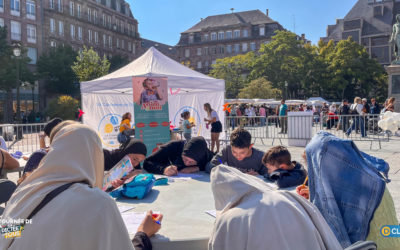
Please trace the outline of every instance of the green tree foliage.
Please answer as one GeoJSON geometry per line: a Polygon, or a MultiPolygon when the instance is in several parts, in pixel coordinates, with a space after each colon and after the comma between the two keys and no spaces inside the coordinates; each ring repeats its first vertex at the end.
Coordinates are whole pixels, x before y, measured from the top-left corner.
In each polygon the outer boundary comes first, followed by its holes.
{"type": "Polygon", "coordinates": [[[52,118],[57,117],[61,118],[64,120],[74,120],[75,118],[75,113],[78,107],[79,102],[75,99],[70,96],[69,96],[63,95],[65,96],[60,96],[51,100],[48,107],[46,111],[47,115],[52,118]]]}
{"type": "Polygon", "coordinates": [[[37,63],[37,69],[40,76],[45,82],[45,87],[46,91],[50,94],[62,94],[75,95],[79,92],[79,88],[76,83],[77,82],[77,78],[71,67],[77,55],[77,53],[73,50],[71,46],[63,45],[65,46],[59,46],[55,48],[51,48],[48,52],[41,55],[37,63]]]}
{"type": "Polygon", "coordinates": [[[282,93],[280,89],[273,88],[272,83],[268,81],[264,78],[259,78],[250,82],[247,86],[240,90],[239,97],[240,98],[247,98],[254,99],[252,98],[265,99],[279,99],[282,97],[282,93]]]}
{"type": "Polygon", "coordinates": [[[125,56],[124,55],[116,54],[109,60],[110,62],[110,66],[109,71],[110,73],[121,68],[129,63],[129,59],[125,56]]]}
{"type": "Polygon", "coordinates": [[[100,77],[108,73],[110,67],[110,63],[105,56],[101,59],[97,53],[92,48],[88,49],[84,46],[84,50],[77,56],[73,66],[72,65],[72,70],[74,71],[78,78],[80,82],[89,81],[100,77]]]}
{"type": "Polygon", "coordinates": [[[227,57],[222,59],[217,59],[216,64],[212,65],[212,69],[210,72],[210,76],[220,79],[225,79],[226,98],[235,98],[238,96],[240,89],[244,88],[248,81],[247,76],[250,71],[251,64],[255,57],[254,53],[250,52],[244,55],[239,55],[231,57],[227,57]]]}

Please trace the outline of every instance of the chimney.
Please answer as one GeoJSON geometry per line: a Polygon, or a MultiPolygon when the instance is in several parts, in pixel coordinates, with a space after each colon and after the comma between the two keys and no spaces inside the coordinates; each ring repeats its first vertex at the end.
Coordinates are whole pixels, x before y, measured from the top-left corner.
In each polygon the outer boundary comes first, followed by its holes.
{"type": "Polygon", "coordinates": [[[266,9],[266,16],[269,16],[269,9],[266,9]]]}
{"type": "Polygon", "coordinates": [[[203,21],[203,18],[200,18],[201,21],[203,21]]]}
{"type": "Polygon", "coordinates": [[[301,34],[301,37],[304,41],[305,39],[305,34],[301,34]]]}

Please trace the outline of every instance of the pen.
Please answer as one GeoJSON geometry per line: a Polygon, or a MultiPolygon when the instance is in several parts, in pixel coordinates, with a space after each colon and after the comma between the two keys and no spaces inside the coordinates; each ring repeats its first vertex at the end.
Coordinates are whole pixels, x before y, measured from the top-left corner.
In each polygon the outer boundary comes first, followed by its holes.
{"type": "Polygon", "coordinates": [[[306,182],[307,184],[308,178],[308,176],[307,176],[302,186],[303,186],[304,189],[306,182]]]}
{"type": "Polygon", "coordinates": [[[160,225],[161,225],[160,220],[159,222],[156,218],[158,217],[158,214],[152,214],[152,217],[155,222],[160,225]]]}

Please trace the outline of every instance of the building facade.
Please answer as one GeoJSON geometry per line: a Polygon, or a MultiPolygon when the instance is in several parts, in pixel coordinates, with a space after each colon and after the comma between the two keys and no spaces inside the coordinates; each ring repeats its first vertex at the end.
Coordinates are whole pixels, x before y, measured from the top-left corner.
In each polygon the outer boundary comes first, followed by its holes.
{"type": "Polygon", "coordinates": [[[343,19],[337,19],[336,24],[327,26],[327,37],[320,38],[325,42],[332,40],[336,42],[346,39],[351,36],[354,41],[364,46],[372,58],[374,58],[383,65],[389,65],[393,59],[393,49],[391,44],[389,43],[392,32],[392,26],[395,21],[395,16],[400,13],[400,0],[359,0],[343,19]]]}
{"type": "Polygon", "coordinates": [[[208,73],[211,68],[211,65],[215,63],[216,59],[238,55],[258,50],[263,43],[268,43],[276,30],[284,30],[282,26],[277,22],[271,19],[268,15],[268,9],[265,14],[259,10],[247,11],[213,16],[209,16],[181,34],[180,41],[176,46],[177,50],[177,60],[203,73],[208,73]]]}

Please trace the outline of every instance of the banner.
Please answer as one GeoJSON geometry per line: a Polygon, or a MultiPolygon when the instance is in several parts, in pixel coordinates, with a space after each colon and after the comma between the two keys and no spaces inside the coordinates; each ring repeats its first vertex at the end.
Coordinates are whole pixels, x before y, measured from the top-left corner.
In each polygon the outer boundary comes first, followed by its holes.
{"type": "Polygon", "coordinates": [[[161,145],[169,141],[170,141],[170,130],[168,102],[167,82],[167,78],[151,77],[132,77],[133,87],[134,114],[135,128],[135,137],[143,141],[147,147],[148,155],[157,149],[161,145]]]}

